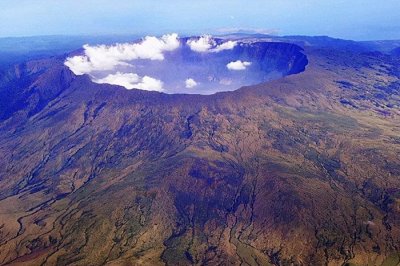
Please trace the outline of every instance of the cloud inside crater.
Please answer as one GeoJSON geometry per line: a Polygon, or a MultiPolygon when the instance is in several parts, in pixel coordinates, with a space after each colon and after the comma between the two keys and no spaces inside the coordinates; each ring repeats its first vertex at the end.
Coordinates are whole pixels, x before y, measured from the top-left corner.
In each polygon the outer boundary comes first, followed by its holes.
{"type": "Polygon", "coordinates": [[[186,79],[185,83],[185,87],[189,89],[192,88],[196,87],[198,84],[194,79],[190,78],[186,79]]]}
{"type": "Polygon", "coordinates": [[[92,81],[97,83],[123,86],[127,89],[137,89],[170,93],[182,92],[189,93],[202,92],[209,93],[215,90],[219,90],[218,82],[226,88],[234,87],[238,79],[228,78],[232,74],[229,70],[244,70],[252,63],[248,62],[236,61],[226,65],[226,56],[233,56],[236,52],[235,48],[239,41],[225,41],[213,38],[209,35],[191,38],[183,43],[176,33],[157,37],[148,36],[135,43],[122,43],[111,45],[83,45],[83,52],[79,55],[68,57],[64,63],[73,72],[77,75],[89,75],[92,81]],[[210,75],[210,71],[207,67],[206,60],[214,60],[218,66],[212,71],[219,71],[210,75]],[[180,56],[198,56],[200,61],[188,61],[180,56]],[[208,53],[207,56],[198,55],[198,53],[208,53]],[[218,52],[232,50],[227,53],[218,52]],[[189,54],[185,53],[190,49],[189,54]],[[189,90],[195,88],[197,90],[189,90]]]}
{"type": "Polygon", "coordinates": [[[230,70],[236,70],[234,71],[244,70],[249,66],[251,65],[251,62],[244,61],[238,60],[236,61],[234,61],[227,64],[226,67],[230,70]]]}
{"type": "Polygon", "coordinates": [[[191,39],[187,41],[187,44],[190,48],[193,51],[201,53],[206,53],[210,52],[213,53],[217,53],[226,50],[231,50],[237,45],[237,41],[228,41],[223,43],[219,45],[216,42],[210,35],[205,35],[203,36],[195,39],[191,39]]]}
{"type": "Polygon", "coordinates": [[[157,79],[147,76],[141,77],[134,73],[124,73],[118,72],[114,74],[110,74],[104,78],[98,79],[93,80],[94,82],[102,84],[104,83],[109,84],[122,86],[128,89],[138,89],[152,91],[159,91],[159,92],[163,91],[163,82],[157,79]]]}
{"type": "Polygon", "coordinates": [[[70,57],[65,61],[65,65],[67,66],[77,75],[89,74],[95,71],[109,71],[114,69],[118,66],[124,65],[128,65],[130,61],[138,59],[160,60],[164,60],[164,52],[168,51],[172,51],[178,48],[180,44],[179,39],[177,34],[173,33],[174,34],[165,35],[160,38],[149,36],[145,37],[140,43],[135,43],[131,44],[129,43],[110,45],[112,46],[102,45],[92,46],[88,45],[84,45],[84,55],[70,57]]]}

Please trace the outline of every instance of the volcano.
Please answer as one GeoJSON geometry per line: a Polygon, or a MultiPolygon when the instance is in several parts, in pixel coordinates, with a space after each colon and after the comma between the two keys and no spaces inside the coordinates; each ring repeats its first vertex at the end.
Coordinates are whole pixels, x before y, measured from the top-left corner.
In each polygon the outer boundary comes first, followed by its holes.
{"type": "Polygon", "coordinates": [[[397,53],[380,50],[370,43],[311,37],[230,36],[215,39],[211,46],[198,45],[192,50],[187,39],[181,38],[179,47],[145,59],[136,54],[128,59],[116,56],[117,60],[91,61],[85,50],[24,62],[0,71],[0,265],[397,265],[400,259],[400,58],[397,53]],[[115,73],[130,74],[131,87],[112,85],[106,77],[115,73]],[[134,87],[146,83],[145,76],[163,82],[163,92],[134,87]],[[91,69],[79,68],[80,72],[64,63],[75,56],[91,69]]]}

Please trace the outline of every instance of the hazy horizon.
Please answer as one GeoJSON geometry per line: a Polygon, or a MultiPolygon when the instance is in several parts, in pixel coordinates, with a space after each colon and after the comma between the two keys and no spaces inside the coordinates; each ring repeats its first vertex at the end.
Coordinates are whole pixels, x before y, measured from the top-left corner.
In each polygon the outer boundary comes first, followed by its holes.
{"type": "MultiPolygon", "coordinates": [[[[88,38],[98,38],[115,37],[116,40],[111,43],[127,42],[126,38],[132,38],[132,41],[138,41],[147,36],[161,37],[166,34],[177,33],[181,38],[192,37],[197,37],[209,35],[217,38],[225,35],[241,33],[240,28],[237,32],[225,33],[200,32],[198,33],[180,33],[176,31],[172,31],[155,34],[137,33],[115,34],[108,33],[100,34],[58,34],[32,35],[10,36],[0,36],[0,40],[11,39],[25,39],[33,38],[31,39],[42,38],[50,38],[54,37],[59,38],[79,38],[83,39],[88,38]],[[122,40],[117,39],[119,38],[122,40]]],[[[279,38],[294,37],[314,37],[312,38],[325,37],[335,39],[339,39],[347,41],[363,42],[376,41],[400,41],[400,37],[387,38],[367,39],[360,40],[345,38],[329,35],[316,35],[294,34],[283,35],[279,34],[265,34],[267,36],[275,37],[279,38]]],[[[243,33],[249,35],[256,34],[263,34],[265,33],[249,32],[243,33]]]]}
{"type": "Polygon", "coordinates": [[[161,35],[167,33],[175,32],[181,35],[222,34],[242,30],[284,36],[291,35],[328,36],[336,38],[355,40],[387,40],[400,39],[400,17],[398,13],[400,3],[395,0],[380,2],[369,0],[357,0],[350,3],[346,1],[326,1],[306,0],[300,1],[288,0],[278,1],[274,0],[264,1],[259,0],[249,1],[204,1],[188,2],[181,0],[172,2],[163,0],[159,1],[148,1],[140,0],[135,2],[124,0],[112,3],[105,0],[96,1],[88,0],[52,1],[48,0],[36,1],[29,0],[15,1],[6,0],[0,2],[0,38],[9,37],[52,36],[56,35],[65,36],[148,35],[161,35]]]}

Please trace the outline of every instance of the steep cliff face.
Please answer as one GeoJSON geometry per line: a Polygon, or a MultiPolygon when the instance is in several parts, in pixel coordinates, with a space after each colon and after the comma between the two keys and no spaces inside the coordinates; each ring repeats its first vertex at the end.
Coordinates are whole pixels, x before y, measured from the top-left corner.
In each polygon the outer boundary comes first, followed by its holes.
{"type": "Polygon", "coordinates": [[[266,72],[277,71],[281,72],[283,77],[290,74],[297,74],[304,71],[308,63],[307,56],[303,53],[302,48],[294,44],[287,43],[273,42],[257,42],[246,45],[238,47],[236,52],[240,57],[244,54],[248,57],[251,62],[253,58],[255,62],[259,62],[261,69],[266,72]]]}
{"type": "Polygon", "coordinates": [[[300,49],[296,46],[287,45],[280,53],[278,46],[264,49],[260,43],[260,50],[251,50],[256,58],[287,57],[273,62],[287,73],[299,73],[309,60],[306,71],[267,83],[213,95],[171,95],[92,83],[87,76],[75,76],[59,62],[36,61],[15,69],[7,80],[3,78],[1,95],[12,95],[1,103],[6,107],[0,123],[0,254],[0,264],[55,265],[164,265],[219,265],[377,265],[399,261],[400,207],[399,62],[397,58],[379,54],[359,54],[325,49],[305,48],[307,58],[294,56],[300,49]],[[28,103],[28,109],[22,107],[21,102],[28,103]]]}

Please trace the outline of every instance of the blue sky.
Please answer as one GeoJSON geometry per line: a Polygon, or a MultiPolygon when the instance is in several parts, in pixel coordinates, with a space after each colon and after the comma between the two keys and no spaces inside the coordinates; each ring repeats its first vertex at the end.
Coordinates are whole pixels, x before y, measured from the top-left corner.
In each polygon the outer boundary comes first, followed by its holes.
{"type": "Polygon", "coordinates": [[[0,37],[17,36],[52,35],[76,35],[129,34],[159,34],[171,32],[176,32],[182,34],[193,34],[222,32],[228,29],[261,29],[267,32],[275,32],[280,35],[328,35],[334,37],[359,40],[386,39],[400,39],[400,0],[286,0],[178,0],[174,1],[158,0],[117,0],[111,1],[95,0],[0,0],[0,37]]]}

